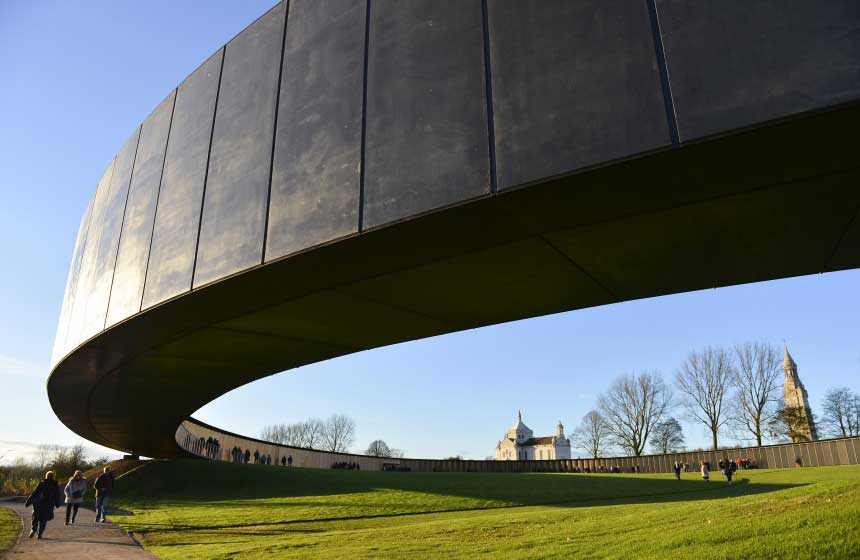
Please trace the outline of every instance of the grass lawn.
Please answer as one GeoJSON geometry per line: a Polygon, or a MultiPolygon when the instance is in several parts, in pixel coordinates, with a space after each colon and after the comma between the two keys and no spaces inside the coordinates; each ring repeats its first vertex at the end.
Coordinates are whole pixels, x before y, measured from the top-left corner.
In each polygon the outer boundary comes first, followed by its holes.
{"type": "Polygon", "coordinates": [[[4,551],[11,547],[16,542],[21,530],[21,521],[19,515],[13,511],[4,507],[0,507],[0,551],[4,551]]]}
{"type": "Polygon", "coordinates": [[[153,462],[120,478],[114,504],[135,514],[112,518],[137,536],[151,552],[164,559],[291,558],[412,558],[443,557],[566,558],[577,557],[652,558],[683,557],[718,558],[860,558],[860,466],[750,471],[737,472],[736,486],[730,489],[718,472],[708,484],[689,472],[680,483],[670,475],[394,473],[301,469],[186,460],[153,462]]]}

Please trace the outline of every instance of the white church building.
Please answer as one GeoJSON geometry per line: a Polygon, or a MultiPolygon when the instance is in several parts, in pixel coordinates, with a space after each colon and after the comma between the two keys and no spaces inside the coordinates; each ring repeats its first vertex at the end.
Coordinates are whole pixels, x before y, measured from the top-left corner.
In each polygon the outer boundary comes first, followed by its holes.
{"type": "Polygon", "coordinates": [[[504,438],[498,442],[495,451],[495,460],[532,460],[571,459],[571,446],[570,441],[564,434],[564,428],[562,422],[558,422],[556,436],[535,437],[533,431],[522,422],[521,412],[519,412],[517,421],[513,427],[507,431],[504,438]]]}

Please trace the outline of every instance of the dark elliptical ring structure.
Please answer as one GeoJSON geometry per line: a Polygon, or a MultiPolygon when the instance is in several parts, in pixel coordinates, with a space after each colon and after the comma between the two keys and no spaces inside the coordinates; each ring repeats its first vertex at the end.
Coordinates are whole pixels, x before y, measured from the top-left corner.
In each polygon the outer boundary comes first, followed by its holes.
{"type": "Polygon", "coordinates": [[[645,297],[860,267],[860,5],[857,1],[712,3],[683,0],[578,1],[428,0],[295,0],[279,3],[212,55],[161,102],[125,142],[99,179],[78,231],[47,386],[51,406],[64,424],[89,441],[151,458],[178,456],[177,430],[195,410],[228,391],[268,375],[365,349],[513,320],[645,297]]]}

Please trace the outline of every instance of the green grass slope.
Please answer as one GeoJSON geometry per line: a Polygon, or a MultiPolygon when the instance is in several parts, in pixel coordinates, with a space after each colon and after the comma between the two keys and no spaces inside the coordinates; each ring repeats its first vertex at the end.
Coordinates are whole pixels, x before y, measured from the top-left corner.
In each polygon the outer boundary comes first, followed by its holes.
{"type": "Polygon", "coordinates": [[[0,507],[0,552],[7,550],[16,542],[21,530],[21,521],[19,515],[13,511],[4,507],[0,507]]]}
{"type": "Polygon", "coordinates": [[[134,513],[113,519],[137,536],[151,552],[164,559],[291,558],[414,558],[439,557],[572,558],[663,558],[676,556],[710,558],[860,558],[860,466],[741,472],[733,489],[718,474],[707,484],[690,472],[679,483],[670,475],[395,473],[300,469],[187,460],[153,462],[120,478],[115,504],[134,513]]]}

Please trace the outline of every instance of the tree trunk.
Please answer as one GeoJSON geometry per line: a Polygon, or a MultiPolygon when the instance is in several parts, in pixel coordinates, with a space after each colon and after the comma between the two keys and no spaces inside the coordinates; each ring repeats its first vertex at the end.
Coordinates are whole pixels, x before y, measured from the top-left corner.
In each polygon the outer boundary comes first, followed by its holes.
{"type": "Polygon", "coordinates": [[[713,443],[713,448],[715,452],[718,450],[718,440],[717,436],[718,432],[717,430],[712,429],[713,443]]]}

